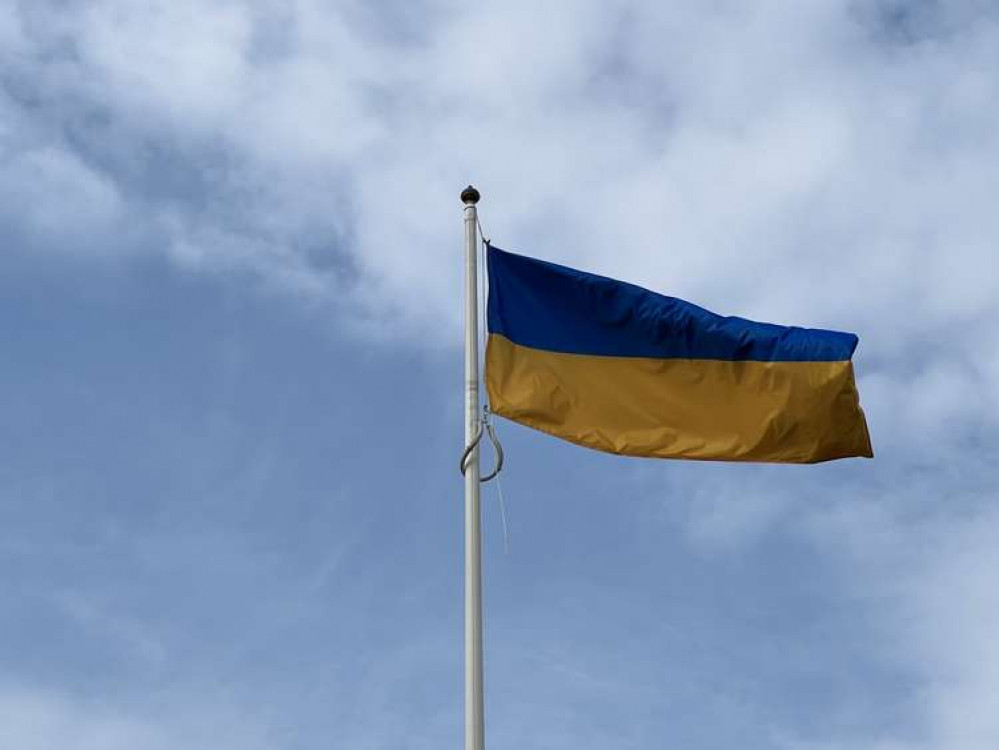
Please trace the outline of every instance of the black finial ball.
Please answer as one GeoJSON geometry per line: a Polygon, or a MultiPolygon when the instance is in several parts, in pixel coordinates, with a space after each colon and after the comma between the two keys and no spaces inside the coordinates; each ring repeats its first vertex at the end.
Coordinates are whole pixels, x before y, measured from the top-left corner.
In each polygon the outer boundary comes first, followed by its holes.
{"type": "Polygon", "coordinates": [[[480,195],[479,191],[470,185],[461,192],[460,198],[464,204],[477,204],[480,199],[480,195]]]}

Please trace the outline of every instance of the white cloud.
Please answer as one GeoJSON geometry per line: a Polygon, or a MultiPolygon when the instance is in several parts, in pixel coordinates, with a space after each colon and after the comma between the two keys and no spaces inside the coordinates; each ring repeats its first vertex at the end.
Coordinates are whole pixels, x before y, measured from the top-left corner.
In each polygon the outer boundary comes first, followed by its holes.
{"type": "MultiPolygon", "coordinates": [[[[354,266],[353,315],[398,329],[454,332],[457,319],[459,213],[456,194],[467,180],[478,181],[485,195],[482,217],[498,243],[626,277],[733,312],[818,325],[861,327],[871,343],[917,335],[912,319],[936,326],[992,314],[999,292],[995,274],[977,274],[999,229],[987,202],[997,179],[979,166],[999,156],[999,139],[988,125],[999,36],[994,23],[968,22],[968,10],[906,22],[926,36],[904,44],[846,2],[830,1],[802,7],[776,1],[747,7],[688,3],[662,8],[637,3],[476,6],[424,3],[425,25],[392,36],[392,16],[373,15],[356,4],[233,2],[217,4],[101,1],[46,30],[39,21],[31,28],[35,54],[20,70],[105,112],[141,144],[164,140],[179,144],[188,170],[215,169],[199,162],[201,149],[220,148],[230,155],[225,179],[211,179],[209,202],[226,208],[224,226],[198,226],[198,235],[232,236],[246,245],[236,265],[231,250],[187,238],[172,243],[228,259],[202,268],[244,266],[300,289],[304,273],[322,290],[333,281],[300,246],[308,241],[354,266]],[[54,66],[41,53],[69,40],[78,55],[54,66]]],[[[187,204],[174,227],[214,220],[187,204]]],[[[137,202],[133,219],[147,223],[152,206],[137,202]]]]}
{"type": "Polygon", "coordinates": [[[241,3],[204,4],[195,0],[127,2],[123,0],[107,0],[88,4],[71,30],[85,69],[93,75],[92,95],[103,100],[120,116],[133,116],[141,127],[155,129],[160,122],[183,133],[207,128],[229,118],[242,97],[248,64],[246,54],[252,29],[248,11],[241,3]]]}
{"type": "Polygon", "coordinates": [[[0,215],[21,228],[32,241],[44,244],[52,243],[83,254],[103,254],[112,248],[110,240],[122,219],[124,206],[114,182],[105,175],[88,167],[77,155],[63,148],[45,146],[37,149],[0,155],[3,170],[0,174],[0,215]]]}

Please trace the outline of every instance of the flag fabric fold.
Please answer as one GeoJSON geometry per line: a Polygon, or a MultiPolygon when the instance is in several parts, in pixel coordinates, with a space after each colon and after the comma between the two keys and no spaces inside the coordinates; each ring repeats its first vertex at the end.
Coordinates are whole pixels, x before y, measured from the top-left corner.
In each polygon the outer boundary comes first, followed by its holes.
{"type": "Polygon", "coordinates": [[[811,463],[847,457],[873,455],[866,422],[859,401],[851,359],[859,339],[854,334],[759,323],[735,317],[723,317],[692,304],[619,281],[488,247],[489,284],[486,383],[492,412],[583,446],[622,455],[703,460],[811,463]]]}

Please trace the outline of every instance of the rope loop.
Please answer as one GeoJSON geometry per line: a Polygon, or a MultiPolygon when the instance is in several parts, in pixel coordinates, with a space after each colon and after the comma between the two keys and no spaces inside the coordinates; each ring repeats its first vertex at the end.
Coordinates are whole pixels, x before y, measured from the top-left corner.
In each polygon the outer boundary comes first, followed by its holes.
{"type": "Polygon", "coordinates": [[[478,429],[473,439],[466,447],[461,457],[459,468],[462,475],[466,473],[470,456],[480,442],[484,433],[488,436],[496,455],[496,462],[492,471],[484,476],[480,477],[480,483],[485,483],[497,477],[503,468],[504,460],[504,451],[493,426],[489,406],[484,405],[482,418],[479,422],[478,429]]]}

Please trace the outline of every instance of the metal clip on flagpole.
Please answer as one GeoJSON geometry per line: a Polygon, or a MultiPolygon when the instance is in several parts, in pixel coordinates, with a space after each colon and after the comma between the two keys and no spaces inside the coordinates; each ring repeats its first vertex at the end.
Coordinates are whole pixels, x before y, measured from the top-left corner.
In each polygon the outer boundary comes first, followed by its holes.
{"type": "Polygon", "coordinates": [[[465,492],[465,675],[465,750],[484,750],[481,547],[480,466],[478,445],[483,430],[479,414],[479,382],[478,337],[477,203],[480,199],[480,193],[470,185],[460,195],[463,204],[465,249],[465,387],[464,415],[466,452],[461,461],[465,492]]]}

